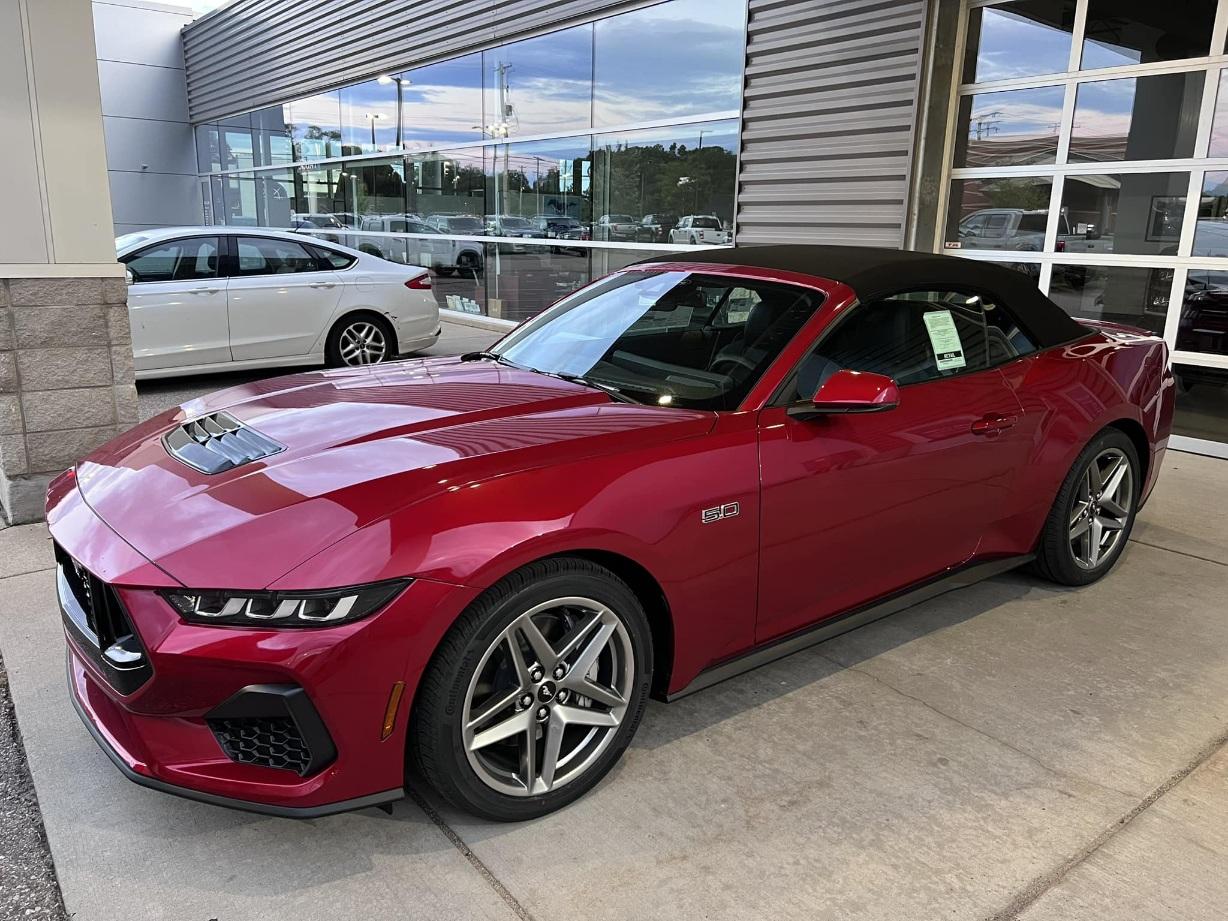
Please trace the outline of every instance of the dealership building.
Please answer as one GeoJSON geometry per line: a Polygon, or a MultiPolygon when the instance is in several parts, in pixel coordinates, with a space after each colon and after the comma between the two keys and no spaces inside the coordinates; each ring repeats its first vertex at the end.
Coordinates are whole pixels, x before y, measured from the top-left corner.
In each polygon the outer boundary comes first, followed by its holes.
{"type": "Polygon", "coordinates": [[[1228,456],[1228,82],[1228,0],[1013,0],[672,0],[640,4],[605,0],[406,2],[399,0],[237,0],[188,24],[159,19],[179,58],[141,76],[107,49],[130,46],[137,0],[95,2],[103,105],[128,106],[143,92],[169,124],[149,157],[175,160],[173,179],[156,169],[116,168],[111,133],[140,130],[140,112],[108,113],[108,144],[118,231],[167,222],[167,208],[195,223],[297,227],[398,260],[434,267],[441,306],[494,325],[519,320],[600,275],[648,256],[718,243],[835,243],[914,248],[1002,262],[1026,274],[1071,314],[1138,325],[1165,336],[1176,354],[1179,447],[1228,456]]]}

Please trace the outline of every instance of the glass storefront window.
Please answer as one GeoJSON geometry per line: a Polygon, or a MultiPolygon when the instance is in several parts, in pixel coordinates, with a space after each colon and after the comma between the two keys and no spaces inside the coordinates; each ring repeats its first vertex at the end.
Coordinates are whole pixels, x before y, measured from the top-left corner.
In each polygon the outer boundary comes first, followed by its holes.
{"type": "Polygon", "coordinates": [[[1228,257],[1228,172],[1220,171],[1212,171],[1205,174],[1193,249],[1193,256],[1228,257]]]}
{"type": "Polygon", "coordinates": [[[1228,270],[1190,269],[1187,276],[1176,339],[1177,350],[1228,356],[1228,270]]]}
{"type": "Polygon", "coordinates": [[[290,165],[294,161],[288,107],[274,106],[251,113],[253,140],[255,150],[256,166],[290,165]]]}
{"type": "Polygon", "coordinates": [[[399,88],[393,78],[385,77],[340,90],[341,143],[343,155],[348,156],[391,151],[399,146],[399,133],[397,97],[399,88]]]}
{"type": "Polygon", "coordinates": [[[590,127],[592,118],[593,27],[590,23],[484,51],[484,133],[489,138],[509,138],[583,130],[590,127]]]}
{"type": "Polygon", "coordinates": [[[642,229],[651,218],[659,228],[668,223],[671,229],[652,242],[689,243],[699,230],[704,244],[727,243],[732,226],[738,143],[737,121],[721,121],[679,128],[597,135],[593,147],[593,239],[627,242],[643,240],[642,229]],[[715,218],[719,227],[710,227],[707,220],[693,232],[680,231],[677,226],[686,218],[715,218]]]}
{"type": "Polygon", "coordinates": [[[1021,0],[1017,2],[971,10],[969,16],[964,82],[982,82],[1064,72],[1068,69],[1076,7],[1076,0],[1021,0]]]}
{"type": "Polygon", "coordinates": [[[564,223],[579,230],[591,222],[592,195],[591,180],[591,137],[584,136],[570,139],[502,145],[492,151],[494,159],[488,202],[488,222],[491,232],[506,235],[555,236],[564,223]],[[523,219],[527,224],[504,222],[507,217],[523,219]]]}
{"type": "Polygon", "coordinates": [[[289,107],[291,136],[293,140],[295,159],[300,161],[323,159],[342,156],[342,138],[339,93],[332,92],[317,95],[293,102],[289,107]]]}
{"type": "Polygon", "coordinates": [[[1228,441],[1228,370],[1177,364],[1173,368],[1177,383],[1176,409],[1174,423],[1174,434],[1213,441],[1228,441]]]}
{"type": "Polygon", "coordinates": [[[217,124],[204,124],[196,126],[195,133],[198,164],[198,169],[203,173],[220,171],[224,168],[222,162],[219,130],[217,124]]]}
{"type": "Polygon", "coordinates": [[[1067,253],[1087,252],[1156,255],[1177,255],[1183,225],[1189,181],[1188,173],[1137,173],[1095,175],[1071,174],[1066,177],[1062,195],[1062,214],[1058,230],[1057,251],[1067,253]]]}
{"type": "Polygon", "coordinates": [[[251,128],[234,128],[222,126],[220,132],[222,148],[222,155],[225,169],[250,169],[256,165],[254,154],[251,128]]]}
{"type": "Polygon", "coordinates": [[[1074,265],[1054,265],[1048,297],[1073,316],[1115,322],[1145,329],[1157,334],[1162,334],[1170,300],[1173,275],[1172,269],[1155,268],[1074,265]]]}
{"type": "Polygon", "coordinates": [[[1194,0],[1182,3],[1178,12],[1162,3],[1124,4],[1119,0],[1089,0],[1081,69],[1087,69],[1174,60],[1207,55],[1210,51],[1210,42],[1216,10],[1216,0],[1194,0]]]}
{"type": "Polygon", "coordinates": [[[676,0],[599,20],[595,25],[593,83],[593,123],[598,128],[740,109],[744,50],[745,0],[676,0]]]}
{"type": "Polygon", "coordinates": [[[1228,157],[1228,69],[1221,71],[1217,93],[1217,99],[1213,117],[1208,156],[1216,158],[1228,157]]]}
{"type": "Polygon", "coordinates": [[[323,223],[332,226],[331,214],[336,211],[344,211],[345,193],[341,185],[350,177],[342,178],[342,169],[335,165],[323,166],[301,165],[296,171],[293,221],[318,224],[321,218],[330,218],[323,223]]]}
{"type": "Polygon", "coordinates": [[[407,150],[418,151],[428,148],[468,142],[483,138],[482,55],[478,53],[408,71],[398,76],[401,83],[400,109],[402,128],[402,144],[407,150]]]}
{"type": "Polygon", "coordinates": [[[469,217],[481,221],[487,213],[485,195],[487,180],[483,148],[465,150],[437,151],[406,157],[407,212],[427,222],[436,217],[469,217]]]}
{"type": "Polygon", "coordinates": [[[342,212],[333,214],[342,224],[359,230],[363,218],[391,215],[405,216],[407,210],[406,202],[405,162],[400,156],[386,160],[362,161],[344,164],[341,175],[345,206],[342,212]]]}
{"type": "Polygon", "coordinates": [[[1078,86],[1069,155],[1071,161],[1111,161],[1183,158],[1192,157],[1205,75],[1200,71],[1088,82],[1078,86]]]}
{"type": "Polygon", "coordinates": [[[961,99],[959,132],[955,157],[955,167],[979,167],[1053,163],[1056,159],[1065,90],[1059,86],[1035,89],[1007,91],[966,96],[961,99]]]}
{"type": "Polygon", "coordinates": [[[1041,252],[1044,247],[1053,179],[1046,177],[1011,177],[1009,178],[954,180],[951,187],[946,238],[946,249],[991,250],[1017,253],[1024,252],[1041,252]]]}

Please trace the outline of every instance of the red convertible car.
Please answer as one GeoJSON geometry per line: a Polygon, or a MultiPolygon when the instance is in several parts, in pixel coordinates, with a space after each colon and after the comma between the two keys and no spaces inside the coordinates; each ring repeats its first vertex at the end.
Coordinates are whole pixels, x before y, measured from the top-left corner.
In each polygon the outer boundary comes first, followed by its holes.
{"type": "Polygon", "coordinates": [[[1103,576],[1117,561],[1159,472],[1173,417],[1174,385],[1163,341],[1128,327],[1071,320],[1022,274],[975,260],[851,248],[759,247],[694,253],[636,264],[563,299],[486,352],[258,381],[191,402],[119,437],[52,482],[48,499],[72,697],[87,727],[122,772],[140,784],[204,801],[286,816],[315,816],[396,800],[410,783],[426,782],[453,804],[493,820],[525,819],[559,808],[592,788],[627,749],[650,695],[672,699],[924,599],[1024,563],[1058,584],[1083,585],[1103,576]]]}

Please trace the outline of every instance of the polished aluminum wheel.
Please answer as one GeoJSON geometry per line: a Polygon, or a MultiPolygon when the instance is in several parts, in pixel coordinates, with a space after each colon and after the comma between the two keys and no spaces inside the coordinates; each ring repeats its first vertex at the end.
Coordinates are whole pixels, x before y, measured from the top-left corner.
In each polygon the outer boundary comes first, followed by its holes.
{"type": "Polygon", "coordinates": [[[356,321],[348,326],[342,331],[339,342],[339,350],[342,361],[347,365],[356,366],[380,363],[386,357],[387,343],[384,333],[376,324],[366,321],[356,321]]]}
{"type": "Polygon", "coordinates": [[[1087,466],[1077,488],[1070,516],[1068,532],[1072,554],[1077,565],[1086,570],[1094,570],[1116,550],[1130,519],[1134,494],[1133,475],[1130,462],[1124,452],[1117,448],[1107,448],[1099,453],[1087,466]]]}
{"type": "Polygon", "coordinates": [[[522,797],[547,793],[581,776],[609,746],[623,721],[635,679],[636,665],[630,637],[621,619],[608,606],[586,597],[565,597],[537,605],[513,621],[487,648],[468,687],[462,711],[462,734],[468,761],[480,779],[498,792],[522,797]]]}

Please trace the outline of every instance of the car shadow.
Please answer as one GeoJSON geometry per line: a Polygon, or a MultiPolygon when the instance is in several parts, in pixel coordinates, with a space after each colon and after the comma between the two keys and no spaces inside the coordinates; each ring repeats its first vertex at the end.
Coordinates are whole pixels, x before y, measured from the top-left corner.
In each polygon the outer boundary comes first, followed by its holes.
{"type": "Polygon", "coordinates": [[[968,587],[956,589],[728,680],[672,703],[652,702],[630,747],[650,750],[705,731],[721,723],[798,690],[807,687],[913,641],[980,616],[1033,592],[1063,593],[1071,591],[1013,571],[968,587]]]}

